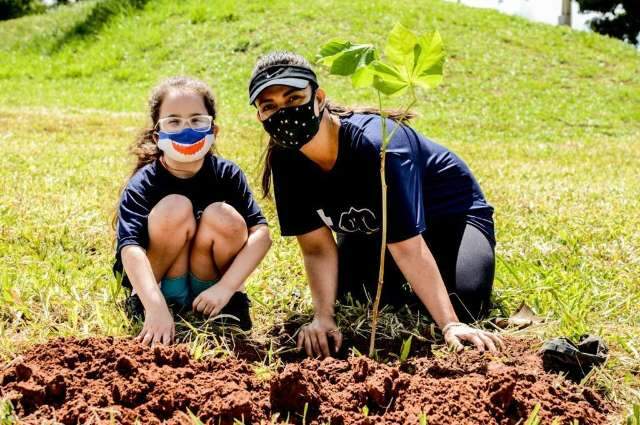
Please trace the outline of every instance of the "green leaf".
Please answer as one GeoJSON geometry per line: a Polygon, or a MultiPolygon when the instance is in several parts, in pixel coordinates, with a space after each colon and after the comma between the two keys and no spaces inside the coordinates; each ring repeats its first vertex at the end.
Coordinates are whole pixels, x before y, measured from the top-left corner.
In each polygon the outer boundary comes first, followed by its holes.
{"type": "Polygon", "coordinates": [[[536,403],[536,404],[532,410],[528,418],[525,422],[524,425],[538,425],[540,424],[539,413],[541,407],[539,403],[536,403]]]}
{"type": "Polygon", "coordinates": [[[362,412],[363,416],[367,417],[369,413],[369,409],[367,405],[365,405],[364,407],[363,405],[362,412]]]}
{"type": "Polygon", "coordinates": [[[412,83],[418,86],[428,89],[435,87],[442,82],[444,58],[444,54],[442,40],[438,31],[435,31],[419,37],[414,49],[415,63],[412,74],[412,83]]]}
{"type": "Polygon", "coordinates": [[[351,47],[351,43],[349,41],[338,39],[332,39],[323,46],[321,48],[319,52],[316,57],[318,62],[328,66],[331,66],[337,54],[350,47],[351,47]]]}
{"type": "Polygon", "coordinates": [[[385,48],[385,58],[392,64],[398,67],[402,71],[406,70],[405,75],[410,75],[410,71],[413,69],[414,59],[414,46],[417,44],[418,40],[415,34],[401,24],[396,24],[390,33],[385,48]]]}
{"type": "Polygon", "coordinates": [[[428,418],[425,412],[423,411],[422,410],[419,416],[419,425],[428,425],[428,418]]]}
{"type": "Polygon", "coordinates": [[[634,404],[633,406],[632,413],[627,417],[626,422],[627,425],[640,425],[640,404],[634,404]]]}
{"type": "Polygon", "coordinates": [[[375,59],[376,55],[374,46],[370,44],[353,44],[349,41],[333,40],[322,47],[318,55],[318,62],[330,67],[330,74],[348,76],[354,74],[359,68],[367,65],[375,59]]]}
{"type": "Polygon", "coordinates": [[[397,67],[378,60],[371,62],[370,65],[375,73],[373,80],[373,86],[384,94],[390,96],[403,94],[409,86],[409,82],[400,72],[397,67]]]}
{"type": "Polygon", "coordinates": [[[352,83],[354,87],[358,88],[371,86],[373,83],[374,72],[372,68],[368,65],[372,62],[377,59],[377,54],[376,50],[372,48],[361,56],[359,64],[357,66],[355,71],[352,76],[352,83]]]}
{"type": "Polygon", "coordinates": [[[352,83],[355,88],[359,88],[368,87],[372,85],[373,83],[375,72],[370,66],[362,66],[356,70],[356,71],[352,76],[352,83]]]}
{"type": "Polygon", "coordinates": [[[372,86],[384,95],[395,96],[405,93],[409,88],[418,87],[430,89],[438,85],[442,81],[443,73],[444,54],[440,35],[436,30],[421,36],[417,36],[401,24],[396,24],[390,33],[385,48],[385,61],[380,60],[374,46],[370,44],[354,44],[350,41],[339,39],[334,39],[323,45],[317,56],[318,62],[330,68],[330,73],[336,75],[351,76],[353,86],[359,88],[372,86]]]}
{"type": "Polygon", "coordinates": [[[200,418],[199,418],[189,409],[187,409],[187,412],[190,419],[191,420],[193,425],[204,425],[200,418]]]}
{"type": "Polygon", "coordinates": [[[331,67],[331,73],[338,75],[353,75],[358,69],[367,65],[375,59],[375,51],[372,45],[355,45],[350,48],[343,51],[336,59],[331,67]]]}
{"type": "Polygon", "coordinates": [[[306,420],[308,412],[308,408],[309,408],[308,402],[305,402],[303,413],[303,425],[306,425],[306,420]]]}
{"type": "Polygon", "coordinates": [[[401,349],[400,358],[400,362],[402,363],[406,361],[407,360],[410,353],[411,346],[412,340],[412,335],[410,335],[409,338],[404,341],[403,341],[401,349]]]}

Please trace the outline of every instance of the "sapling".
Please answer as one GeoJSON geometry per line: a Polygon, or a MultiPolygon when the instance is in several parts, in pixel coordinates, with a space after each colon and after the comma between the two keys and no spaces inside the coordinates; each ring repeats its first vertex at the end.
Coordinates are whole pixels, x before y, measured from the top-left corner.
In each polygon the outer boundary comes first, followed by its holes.
{"type": "Polygon", "coordinates": [[[382,118],[380,159],[381,209],[382,213],[380,258],[378,280],[372,312],[372,317],[369,356],[373,357],[375,353],[375,339],[380,299],[382,293],[387,234],[387,189],[385,169],[386,151],[389,143],[418,100],[416,92],[419,89],[432,89],[442,81],[444,54],[440,35],[436,30],[422,35],[417,35],[400,24],[396,24],[389,35],[384,50],[384,58],[379,53],[373,44],[356,44],[345,40],[333,39],[322,47],[318,55],[318,62],[329,67],[331,74],[351,77],[354,88],[373,88],[377,94],[379,108],[382,118]],[[382,106],[382,96],[396,97],[401,96],[409,97],[400,117],[396,120],[391,130],[387,129],[386,115],[382,106]]]}

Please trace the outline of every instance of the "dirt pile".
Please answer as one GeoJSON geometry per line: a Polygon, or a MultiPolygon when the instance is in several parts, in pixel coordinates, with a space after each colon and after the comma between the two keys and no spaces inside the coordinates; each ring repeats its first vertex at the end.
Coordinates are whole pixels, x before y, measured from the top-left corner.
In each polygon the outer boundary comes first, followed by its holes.
{"type": "Polygon", "coordinates": [[[189,409],[204,421],[220,419],[222,423],[232,423],[234,418],[243,418],[248,423],[267,418],[269,393],[268,384],[257,380],[251,367],[243,361],[214,359],[204,362],[193,361],[186,346],[148,348],[132,340],[90,338],[85,340],[61,339],[37,346],[12,362],[0,373],[1,395],[13,400],[19,417],[27,423],[41,423],[46,419],[54,419],[65,424],[111,422],[134,424],[137,417],[142,423],[191,423],[185,412],[189,409]]]}
{"type": "Polygon", "coordinates": [[[386,365],[361,357],[304,361],[287,365],[267,379],[258,379],[251,364],[234,358],[193,361],[186,346],[147,348],[133,341],[108,338],[92,338],[84,340],[61,339],[37,346],[0,369],[0,397],[11,400],[19,417],[27,424],[54,420],[65,424],[88,423],[155,423],[181,424],[193,423],[185,413],[188,409],[207,423],[232,424],[234,418],[250,423],[302,423],[305,410],[307,424],[394,424],[419,423],[422,416],[431,424],[513,424],[529,416],[536,404],[540,404],[540,417],[545,424],[558,417],[562,423],[576,419],[582,424],[604,424],[610,409],[597,394],[543,371],[541,361],[526,341],[509,341],[506,350],[497,356],[470,351],[441,358],[426,357],[411,359],[401,365],[386,365]]]}

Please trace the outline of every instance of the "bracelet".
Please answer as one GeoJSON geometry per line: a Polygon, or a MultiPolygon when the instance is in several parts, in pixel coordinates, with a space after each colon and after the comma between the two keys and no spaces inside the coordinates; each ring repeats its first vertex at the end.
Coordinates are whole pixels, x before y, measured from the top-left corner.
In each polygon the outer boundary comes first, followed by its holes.
{"type": "Polygon", "coordinates": [[[464,323],[460,322],[450,322],[441,329],[443,335],[447,333],[450,328],[462,325],[464,325],[464,323]]]}

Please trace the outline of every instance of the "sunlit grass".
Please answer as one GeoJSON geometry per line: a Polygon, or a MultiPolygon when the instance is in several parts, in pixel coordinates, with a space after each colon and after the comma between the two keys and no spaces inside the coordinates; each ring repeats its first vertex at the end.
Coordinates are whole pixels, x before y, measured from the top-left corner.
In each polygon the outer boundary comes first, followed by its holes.
{"type": "MultiPolygon", "coordinates": [[[[245,168],[256,192],[264,137],[246,100],[247,79],[257,55],[276,48],[295,49],[311,58],[321,42],[334,36],[374,39],[387,33],[396,20],[414,28],[437,26],[444,38],[448,56],[444,85],[420,103],[415,127],[459,154],[471,165],[496,213],[498,262],[495,297],[506,314],[525,300],[546,322],[526,332],[544,338],[560,335],[575,337],[588,332],[604,336],[613,353],[605,368],[588,377],[586,382],[604,390],[610,399],[629,405],[640,402],[640,182],[638,168],[640,161],[640,84],[638,52],[620,42],[433,0],[421,0],[419,8],[401,8],[416,2],[398,1],[390,14],[387,1],[287,2],[283,1],[219,2],[154,0],[144,8],[114,16],[97,34],[80,37],[64,36],[90,13],[92,2],[40,16],[0,23],[0,152],[0,357],[7,360],[28,346],[59,335],[127,335],[135,332],[118,306],[124,295],[111,273],[114,237],[109,224],[121,188],[133,165],[126,148],[145,121],[144,106],[149,88],[161,77],[181,72],[201,77],[213,85],[220,107],[219,151],[245,168]]],[[[253,303],[254,337],[263,339],[270,328],[296,312],[309,312],[310,298],[296,241],[280,238],[272,201],[260,202],[273,228],[274,247],[248,284],[253,303]]],[[[335,100],[351,104],[374,103],[364,93],[352,91],[347,82],[320,73],[321,81],[335,100]]],[[[220,344],[211,344],[204,330],[190,340],[196,357],[219,356],[220,344]]],[[[366,312],[352,310],[351,330],[366,335],[366,312]]],[[[382,335],[396,335],[400,327],[391,320],[382,322],[382,335]]],[[[267,377],[272,364],[268,359],[258,369],[267,377]]]]}

